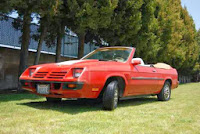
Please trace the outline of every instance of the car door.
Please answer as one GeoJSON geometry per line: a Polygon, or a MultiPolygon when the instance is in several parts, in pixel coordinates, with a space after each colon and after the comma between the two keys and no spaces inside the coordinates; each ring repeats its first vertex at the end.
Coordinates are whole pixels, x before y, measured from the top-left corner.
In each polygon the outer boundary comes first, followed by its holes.
{"type": "Polygon", "coordinates": [[[158,86],[158,81],[156,69],[153,67],[148,66],[144,65],[133,65],[131,68],[131,76],[130,85],[130,89],[128,93],[130,95],[140,95],[151,94],[157,90],[158,86]]]}

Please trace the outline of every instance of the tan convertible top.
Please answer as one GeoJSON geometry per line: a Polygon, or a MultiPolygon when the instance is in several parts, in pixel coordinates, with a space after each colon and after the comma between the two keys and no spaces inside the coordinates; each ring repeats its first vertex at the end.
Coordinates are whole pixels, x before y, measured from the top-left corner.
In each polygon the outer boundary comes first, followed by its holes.
{"type": "Polygon", "coordinates": [[[165,63],[159,63],[152,65],[156,68],[167,69],[171,69],[171,66],[165,63]]]}

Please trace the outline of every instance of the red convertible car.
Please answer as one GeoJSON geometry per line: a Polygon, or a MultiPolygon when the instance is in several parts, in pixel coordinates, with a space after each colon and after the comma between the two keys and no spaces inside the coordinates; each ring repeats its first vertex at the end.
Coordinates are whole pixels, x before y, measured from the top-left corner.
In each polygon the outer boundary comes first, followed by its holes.
{"type": "Polygon", "coordinates": [[[163,63],[160,63],[152,65],[145,65],[141,58],[133,58],[135,52],[135,48],[129,47],[106,47],[97,49],[79,60],[74,60],[57,63],[53,63],[47,64],[37,65],[29,67],[20,77],[20,81],[23,89],[27,90],[35,94],[44,96],[50,102],[54,102],[61,101],[62,98],[80,98],[101,99],[103,104],[103,108],[107,110],[112,110],[116,108],[119,100],[120,99],[142,96],[147,95],[157,95],[158,100],[165,101],[169,101],[171,94],[171,89],[178,87],[178,75],[176,69],[175,69],[168,65],[163,63]]]}

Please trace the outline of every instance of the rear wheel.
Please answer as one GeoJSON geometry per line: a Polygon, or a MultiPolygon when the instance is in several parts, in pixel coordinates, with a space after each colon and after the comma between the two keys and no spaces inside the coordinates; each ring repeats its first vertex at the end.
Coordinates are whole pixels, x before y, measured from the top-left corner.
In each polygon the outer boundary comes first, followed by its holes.
{"type": "Polygon", "coordinates": [[[171,95],[171,85],[169,81],[166,81],[160,93],[158,95],[157,94],[158,100],[163,101],[168,101],[170,99],[171,95]]]}
{"type": "Polygon", "coordinates": [[[54,98],[46,97],[47,102],[61,102],[62,99],[60,98],[54,98]]]}
{"type": "Polygon", "coordinates": [[[118,83],[117,81],[113,81],[111,82],[107,85],[106,89],[103,94],[103,108],[106,110],[113,110],[117,107],[119,95],[119,88],[118,83]]]}

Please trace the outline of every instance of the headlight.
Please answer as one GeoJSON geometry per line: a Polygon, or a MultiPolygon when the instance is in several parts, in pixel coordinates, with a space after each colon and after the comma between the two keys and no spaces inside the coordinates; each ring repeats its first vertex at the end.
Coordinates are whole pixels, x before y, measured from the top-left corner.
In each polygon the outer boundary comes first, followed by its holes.
{"type": "Polygon", "coordinates": [[[73,71],[73,77],[78,78],[81,74],[83,70],[83,68],[74,68],[73,71]]]}
{"type": "Polygon", "coordinates": [[[33,68],[30,68],[29,71],[29,76],[31,77],[35,71],[37,69],[33,68]]]}

